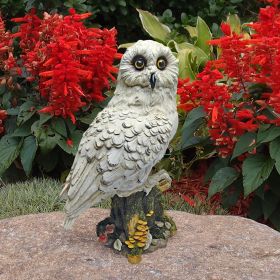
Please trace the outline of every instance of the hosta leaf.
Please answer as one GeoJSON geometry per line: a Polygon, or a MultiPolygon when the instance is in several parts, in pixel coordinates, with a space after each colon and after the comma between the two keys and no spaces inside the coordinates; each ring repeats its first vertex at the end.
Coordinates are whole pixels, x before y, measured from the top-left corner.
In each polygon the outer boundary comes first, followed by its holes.
{"type": "Polygon", "coordinates": [[[274,160],[270,158],[263,155],[255,155],[248,157],[243,163],[242,169],[243,177],[244,194],[246,196],[257,189],[269,176],[273,169],[274,165],[274,160]]]}
{"type": "Polygon", "coordinates": [[[178,52],[179,67],[179,77],[183,79],[188,78],[192,79],[190,80],[195,80],[196,75],[193,70],[191,64],[191,56],[192,58],[191,51],[188,49],[183,49],[178,52]]]}
{"type": "Polygon", "coordinates": [[[212,34],[208,26],[204,20],[202,18],[198,17],[197,20],[197,26],[196,24],[197,32],[197,40],[195,44],[197,46],[203,50],[207,55],[209,55],[211,51],[211,47],[208,42],[208,41],[212,39],[212,34]]]}
{"type": "Polygon", "coordinates": [[[256,138],[256,133],[249,132],[242,135],[236,144],[233,152],[232,159],[233,159],[244,153],[249,151],[253,149],[256,138]]]}
{"type": "Polygon", "coordinates": [[[227,187],[231,185],[239,176],[239,172],[237,172],[234,168],[230,167],[225,167],[218,170],[213,177],[210,184],[208,192],[208,196],[211,197],[218,192],[219,192],[223,190],[227,187]]]}
{"type": "Polygon", "coordinates": [[[35,157],[37,149],[37,145],[35,137],[31,135],[31,136],[26,137],[24,140],[23,145],[21,149],[20,156],[22,165],[25,172],[28,177],[31,173],[33,161],[35,157]]]}
{"type": "Polygon", "coordinates": [[[19,138],[15,138],[7,136],[5,136],[1,138],[0,143],[0,176],[5,172],[16,158],[18,157],[22,143],[22,142],[19,138]]]}
{"type": "Polygon", "coordinates": [[[236,33],[237,34],[241,34],[242,31],[240,17],[239,19],[238,15],[234,14],[229,14],[227,18],[227,22],[230,26],[231,27],[231,31],[236,33]]]}
{"type": "Polygon", "coordinates": [[[153,38],[162,42],[167,42],[166,40],[171,32],[168,26],[165,25],[160,22],[158,18],[150,13],[150,12],[139,9],[137,9],[143,27],[146,32],[153,38]]]}

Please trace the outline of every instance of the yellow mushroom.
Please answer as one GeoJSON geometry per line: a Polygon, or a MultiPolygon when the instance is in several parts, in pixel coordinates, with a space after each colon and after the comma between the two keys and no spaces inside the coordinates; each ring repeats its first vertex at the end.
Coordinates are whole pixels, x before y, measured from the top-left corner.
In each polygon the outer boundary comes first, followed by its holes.
{"type": "Polygon", "coordinates": [[[139,247],[145,247],[146,244],[142,242],[138,242],[137,245],[139,247]]]}
{"type": "Polygon", "coordinates": [[[138,231],[137,230],[134,234],[134,239],[135,237],[136,236],[140,236],[144,235],[144,232],[138,231]]]}
{"type": "Polygon", "coordinates": [[[134,236],[135,241],[136,240],[140,240],[142,238],[139,236],[134,236]]]}
{"type": "Polygon", "coordinates": [[[135,246],[134,244],[130,244],[129,246],[128,244],[128,248],[132,249],[136,247],[135,246]]]}

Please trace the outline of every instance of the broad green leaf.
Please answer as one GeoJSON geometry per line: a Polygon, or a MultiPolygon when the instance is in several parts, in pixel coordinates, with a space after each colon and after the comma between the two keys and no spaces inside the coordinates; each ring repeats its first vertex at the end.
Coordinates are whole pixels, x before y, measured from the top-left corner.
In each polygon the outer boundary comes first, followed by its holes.
{"type": "Polygon", "coordinates": [[[40,125],[44,124],[45,123],[50,119],[54,116],[50,114],[48,114],[40,113],[39,116],[40,114],[40,125]]]}
{"type": "Polygon", "coordinates": [[[37,145],[35,137],[31,135],[31,136],[26,137],[24,140],[23,145],[21,149],[20,156],[22,165],[25,172],[28,177],[31,173],[33,161],[35,157],[37,149],[37,145]]]}
{"type": "Polygon", "coordinates": [[[65,137],[67,137],[67,132],[66,125],[64,119],[60,118],[53,118],[52,121],[52,126],[53,130],[60,134],[61,135],[65,137]]]}
{"type": "Polygon", "coordinates": [[[130,47],[134,45],[135,43],[136,42],[133,42],[129,43],[125,43],[118,46],[118,49],[125,48],[125,49],[130,47]]]}
{"type": "Polygon", "coordinates": [[[197,107],[188,113],[184,124],[182,130],[182,142],[181,144],[183,149],[187,148],[191,146],[199,143],[205,139],[204,137],[200,137],[194,136],[194,132],[203,124],[206,114],[203,108],[204,107],[197,107]]]}
{"type": "Polygon", "coordinates": [[[187,50],[191,53],[193,58],[196,57],[197,63],[197,67],[199,67],[202,63],[202,65],[206,63],[209,59],[209,58],[205,52],[200,48],[192,44],[185,42],[177,44],[175,46],[178,52],[182,50],[187,50]]]}
{"type": "Polygon", "coordinates": [[[101,108],[95,108],[91,113],[86,115],[86,116],[78,118],[78,120],[82,122],[82,123],[89,124],[87,125],[91,124],[99,112],[103,111],[102,110],[101,108]]]}
{"type": "Polygon", "coordinates": [[[233,159],[244,153],[249,151],[253,149],[254,147],[253,143],[254,144],[256,140],[256,133],[249,132],[242,135],[236,144],[233,152],[232,159],[233,159]]]}
{"type": "Polygon", "coordinates": [[[72,147],[67,144],[67,139],[62,137],[60,137],[57,143],[66,153],[75,155],[78,149],[79,144],[82,137],[83,133],[82,131],[77,130],[73,132],[69,138],[70,139],[73,141],[73,145],[72,147]]]}
{"type": "Polygon", "coordinates": [[[190,60],[191,60],[191,51],[187,49],[183,49],[178,52],[179,68],[179,77],[183,79],[188,78],[192,79],[190,80],[195,80],[196,75],[195,74],[193,71],[190,60]]]}
{"type": "Polygon", "coordinates": [[[162,42],[167,42],[166,40],[171,32],[168,26],[165,25],[160,22],[158,18],[150,13],[150,12],[139,9],[137,9],[143,27],[146,32],[153,38],[162,42]]]}
{"type": "Polygon", "coordinates": [[[196,24],[197,32],[197,40],[195,44],[197,46],[200,48],[209,56],[211,51],[211,47],[208,42],[208,41],[212,39],[212,34],[208,26],[204,20],[202,18],[198,17],[197,20],[197,26],[196,24]]]}
{"type": "Polygon", "coordinates": [[[211,197],[218,192],[222,191],[223,190],[227,187],[231,185],[239,176],[239,172],[237,172],[234,168],[230,167],[225,167],[223,168],[218,170],[215,174],[212,179],[209,187],[208,194],[209,198],[211,197]]]}
{"type": "Polygon", "coordinates": [[[269,157],[265,157],[264,155],[255,155],[248,157],[243,163],[242,169],[243,177],[244,195],[246,196],[253,192],[254,191],[268,178],[273,169],[274,165],[274,160],[269,157]]]}
{"type": "Polygon", "coordinates": [[[219,169],[223,168],[228,166],[228,159],[226,158],[216,158],[211,164],[207,170],[207,171],[204,177],[204,183],[206,183],[212,179],[212,178],[219,169]]]}
{"type": "Polygon", "coordinates": [[[197,37],[198,33],[197,35],[197,28],[189,25],[185,26],[185,28],[188,32],[192,38],[197,37]]]}
{"type": "Polygon", "coordinates": [[[232,31],[236,33],[237,34],[241,34],[242,30],[241,23],[240,19],[237,14],[229,14],[227,18],[227,22],[230,26],[232,31]]]}
{"type": "Polygon", "coordinates": [[[27,101],[21,105],[19,111],[19,113],[17,119],[17,125],[20,126],[25,122],[31,118],[36,112],[36,110],[32,107],[34,107],[34,103],[31,101],[27,101]]]}
{"type": "Polygon", "coordinates": [[[275,160],[275,166],[279,174],[280,174],[280,137],[279,137],[270,142],[269,146],[269,150],[271,158],[275,160]]]}
{"type": "Polygon", "coordinates": [[[265,130],[259,130],[257,136],[257,144],[259,144],[272,141],[273,140],[279,136],[280,136],[280,127],[275,126],[271,126],[271,127],[265,130]]]}
{"type": "Polygon", "coordinates": [[[270,192],[266,192],[265,195],[262,205],[263,209],[264,216],[265,220],[266,218],[267,220],[276,209],[280,200],[280,197],[276,196],[274,193],[270,192]]]}
{"type": "Polygon", "coordinates": [[[19,138],[15,138],[7,136],[5,136],[0,139],[0,176],[5,172],[16,158],[18,157],[22,143],[22,142],[19,138]]]}
{"type": "Polygon", "coordinates": [[[12,134],[12,136],[17,137],[25,137],[31,134],[31,127],[34,121],[33,117],[32,119],[30,119],[20,126],[21,127],[16,128],[12,134]]]}

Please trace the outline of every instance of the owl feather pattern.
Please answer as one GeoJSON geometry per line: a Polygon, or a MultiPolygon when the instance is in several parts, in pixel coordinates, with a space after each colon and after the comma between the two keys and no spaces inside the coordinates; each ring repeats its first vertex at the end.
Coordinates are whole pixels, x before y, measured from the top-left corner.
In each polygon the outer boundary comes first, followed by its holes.
{"type": "Polygon", "coordinates": [[[164,155],[168,146],[176,131],[178,124],[178,117],[176,107],[176,95],[178,71],[178,62],[169,49],[161,44],[153,41],[139,41],[127,50],[122,59],[120,66],[116,90],[113,97],[107,107],[95,119],[83,136],[71,170],[68,176],[62,193],[67,193],[66,216],[64,224],[65,228],[70,228],[77,217],[85,210],[105,199],[117,195],[121,197],[126,197],[138,191],[151,191],[145,184],[153,167],[164,155]]]}

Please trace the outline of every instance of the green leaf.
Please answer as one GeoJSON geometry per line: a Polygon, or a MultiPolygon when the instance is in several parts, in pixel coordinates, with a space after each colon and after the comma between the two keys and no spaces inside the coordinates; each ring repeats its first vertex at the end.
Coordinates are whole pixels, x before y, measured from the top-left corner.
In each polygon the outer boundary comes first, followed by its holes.
{"type": "Polygon", "coordinates": [[[52,126],[53,130],[60,134],[61,135],[65,137],[67,137],[67,131],[65,121],[61,118],[53,118],[52,121],[52,126]]]}
{"type": "Polygon", "coordinates": [[[270,142],[269,146],[269,150],[271,158],[275,160],[276,161],[275,164],[276,169],[280,175],[280,137],[279,137],[270,142]]]}
{"type": "Polygon", "coordinates": [[[22,141],[17,138],[9,137],[10,136],[5,136],[0,139],[0,176],[5,172],[16,158],[18,157],[22,143],[22,141]]]}
{"type": "Polygon", "coordinates": [[[118,47],[118,49],[125,48],[126,49],[134,45],[136,43],[134,42],[130,42],[132,43],[128,43],[120,44],[118,47]]]}
{"type": "Polygon", "coordinates": [[[237,14],[229,14],[227,18],[227,22],[230,26],[231,27],[231,31],[236,33],[237,34],[241,34],[242,31],[240,18],[239,18],[237,14]]]}
{"type": "Polygon", "coordinates": [[[207,170],[207,171],[204,177],[204,183],[206,183],[212,179],[212,178],[218,170],[224,167],[227,167],[228,163],[228,159],[226,158],[216,158],[211,164],[207,170]]]}
{"type": "Polygon", "coordinates": [[[83,133],[82,131],[77,130],[73,132],[69,138],[70,139],[73,141],[73,145],[72,147],[68,145],[67,144],[67,139],[60,137],[57,143],[66,153],[75,155],[78,149],[79,144],[82,137],[83,133]]]}
{"type": "Polygon", "coordinates": [[[178,52],[179,67],[179,77],[183,79],[188,78],[192,79],[190,80],[195,80],[196,75],[193,70],[191,64],[191,56],[192,58],[191,51],[188,49],[183,49],[178,52]]]}
{"type": "Polygon", "coordinates": [[[91,124],[99,112],[103,111],[102,110],[101,108],[95,108],[91,113],[83,117],[78,118],[78,120],[82,122],[82,123],[89,124],[87,125],[91,124]]]}
{"type": "Polygon", "coordinates": [[[280,136],[280,127],[275,126],[271,126],[271,127],[265,130],[259,130],[258,132],[257,139],[257,143],[259,144],[272,141],[273,140],[279,136],[280,136]]]}
{"type": "Polygon", "coordinates": [[[223,190],[227,187],[231,185],[239,176],[239,172],[237,172],[234,168],[230,167],[225,167],[223,168],[218,170],[215,174],[212,179],[209,187],[208,194],[209,198],[211,197],[218,192],[222,191],[223,190]]]}
{"type": "Polygon", "coordinates": [[[182,51],[180,50],[185,50],[190,52],[192,56],[191,56],[193,59],[196,58],[197,68],[201,65],[204,65],[209,59],[208,55],[200,48],[192,44],[185,42],[177,44],[175,44],[175,45],[177,52],[182,51]]]}
{"type": "Polygon", "coordinates": [[[40,116],[40,123],[39,121],[40,125],[41,125],[45,123],[54,116],[50,114],[39,113],[41,114],[39,114],[40,116]]]}
{"type": "Polygon", "coordinates": [[[184,149],[191,146],[192,145],[197,144],[194,142],[200,141],[199,137],[195,136],[194,137],[194,132],[203,124],[206,114],[203,108],[204,107],[197,107],[188,113],[184,124],[182,130],[183,130],[182,135],[182,141],[181,146],[182,144],[182,149],[184,149]]]}
{"type": "Polygon", "coordinates": [[[25,137],[31,134],[31,127],[33,123],[33,118],[27,121],[22,125],[20,127],[16,128],[12,134],[12,136],[17,137],[25,137]]]}
{"type": "Polygon", "coordinates": [[[185,26],[185,28],[188,32],[192,38],[197,37],[197,28],[189,25],[185,26]]]}
{"type": "Polygon", "coordinates": [[[274,193],[270,192],[266,192],[265,195],[262,205],[263,209],[264,217],[266,219],[268,219],[276,209],[280,200],[280,197],[276,196],[274,193]]]}
{"type": "Polygon", "coordinates": [[[231,160],[232,159],[233,159],[244,153],[249,151],[253,149],[256,138],[256,133],[248,132],[244,134],[243,134],[238,141],[235,146],[231,160]]]}
{"type": "Polygon", "coordinates": [[[243,163],[242,169],[243,177],[244,195],[246,196],[257,189],[269,176],[273,169],[274,165],[274,160],[270,158],[263,155],[255,155],[248,157],[243,163]]]}
{"type": "Polygon", "coordinates": [[[17,119],[17,125],[20,126],[25,122],[31,118],[36,112],[32,107],[34,107],[34,103],[31,101],[27,101],[21,105],[19,111],[19,113],[17,119]]]}
{"type": "Polygon", "coordinates": [[[35,157],[37,149],[37,145],[35,137],[31,135],[25,138],[23,144],[20,154],[21,162],[24,170],[27,176],[29,176],[31,172],[32,168],[33,161],[35,157]]]}
{"type": "Polygon", "coordinates": [[[141,10],[142,9],[137,9],[143,27],[146,32],[153,38],[162,42],[166,42],[166,41],[168,37],[171,32],[168,26],[165,25],[160,22],[158,18],[147,11],[141,10]]]}
{"type": "Polygon", "coordinates": [[[200,48],[209,56],[211,51],[211,47],[208,42],[208,41],[212,39],[212,34],[208,26],[204,20],[202,18],[198,17],[197,20],[197,26],[196,24],[197,32],[197,40],[195,44],[197,46],[200,48]]]}

